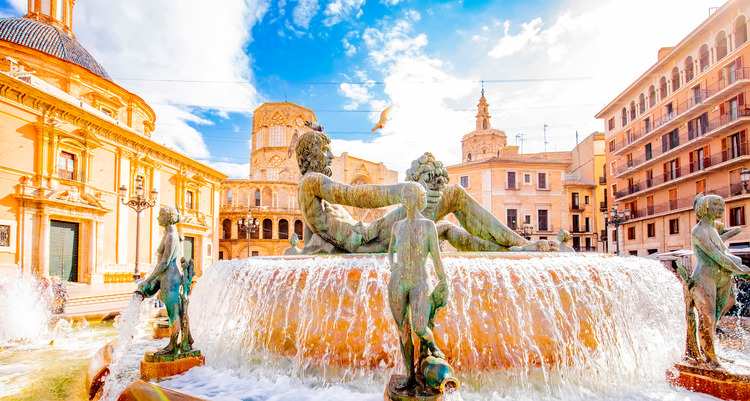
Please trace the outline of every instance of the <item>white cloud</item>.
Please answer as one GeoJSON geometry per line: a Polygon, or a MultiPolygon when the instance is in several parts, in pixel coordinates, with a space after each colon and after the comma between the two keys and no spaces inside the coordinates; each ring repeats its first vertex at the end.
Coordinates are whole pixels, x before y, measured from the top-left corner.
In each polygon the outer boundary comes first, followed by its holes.
{"type": "Polygon", "coordinates": [[[298,0],[298,4],[294,9],[292,14],[294,23],[298,26],[302,28],[307,29],[312,18],[317,14],[319,7],[318,0],[298,0]]]}
{"type": "Polygon", "coordinates": [[[207,160],[198,160],[198,161],[207,165],[229,176],[227,178],[242,179],[246,179],[249,177],[250,169],[250,163],[241,164],[226,162],[214,162],[207,160]]]}
{"type": "Polygon", "coordinates": [[[368,90],[368,86],[366,85],[345,83],[341,83],[339,89],[339,93],[343,96],[350,99],[350,103],[343,106],[345,110],[356,110],[360,104],[369,102],[372,98],[368,90]]]}
{"type": "Polygon", "coordinates": [[[509,26],[509,22],[506,20],[505,31],[505,35],[495,47],[489,53],[490,57],[499,58],[512,55],[541,40],[540,34],[542,23],[542,18],[536,18],[528,23],[521,24],[522,31],[516,35],[508,35],[509,26]]]}
{"type": "MultiPolygon", "coordinates": [[[[204,159],[211,157],[201,134],[186,123],[206,124],[211,123],[201,116],[210,113],[226,116],[228,111],[247,112],[260,102],[253,86],[235,83],[251,79],[250,58],[243,51],[250,39],[250,28],[261,20],[268,7],[267,1],[234,0],[223,1],[221,7],[201,0],[182,0],[179,5],[169,0],[120,0],[77,2],[74,11],[74,30],[75,36],[108,72],[115,82],[144,99],[155,111],[157,118],[153,139],[189,156],[204,159]],[[246,107],[246,109],[230,109],[224,107],[246,107]],[[203,105],[199,109],[188,105],[203,105]]],[[[19,9],[25,12],[26,2],[15,0],[19,9]]]]}
{"type": "Polygon", "coordinates": [[[354,14],[358,16],[362,16],[359,12],[364,4],[366,0],[332,0],[326,7],[324,14],[327,18],[322,22],[327,26],[332,26],[337,24],[350,15],[354,14]]]}

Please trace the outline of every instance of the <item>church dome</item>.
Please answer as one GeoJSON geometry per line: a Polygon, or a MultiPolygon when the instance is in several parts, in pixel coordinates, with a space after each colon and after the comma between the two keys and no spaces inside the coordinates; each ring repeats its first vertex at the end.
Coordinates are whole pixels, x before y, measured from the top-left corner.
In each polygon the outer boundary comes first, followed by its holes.
{"type": "Polygon", "coordinates": [[[95,74],[105,78],[111,80],[107,72],[76,39],[66,33],[61,29],[49,24],[29,18],[9,18],[0,20],[0,40],[6,41],[31,48],[73,63],[87,69],[95,74]]]}

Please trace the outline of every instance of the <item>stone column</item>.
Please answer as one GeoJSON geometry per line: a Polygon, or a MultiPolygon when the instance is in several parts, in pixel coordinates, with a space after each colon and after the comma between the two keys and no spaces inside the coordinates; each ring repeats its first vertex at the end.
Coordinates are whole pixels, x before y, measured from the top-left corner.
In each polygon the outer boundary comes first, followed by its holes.
{"type": "MultiPolygon", "coordinates": [[[[128,262],[129,229],[128,222],[129,213],[133,211],[127,206],[123,205],[116,193],[114,199],[117,206],[117,239],[116,264],[124,264],[128,262]]],[[[119,155],[119,184],[128,186],[130,174],[130,160],[126,152],[121,151],[119,155]]]]}

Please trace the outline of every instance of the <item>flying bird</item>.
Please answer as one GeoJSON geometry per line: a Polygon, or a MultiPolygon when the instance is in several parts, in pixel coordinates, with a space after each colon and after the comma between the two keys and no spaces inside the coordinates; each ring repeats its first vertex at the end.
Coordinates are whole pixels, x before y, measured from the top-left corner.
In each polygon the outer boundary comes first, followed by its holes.
{"type": "Polygon", "coordinates": [[[390,116],[392,113],[392,109],[394,106],[392,103],[391,105],[381,112],[379,121],[378,122],[372,129],[372,134],[374,134],[376,130],[384,128],[385,124],[389,121],[391,117],[390,116]]]}
{"type": "Polygon", "coordinates": [[[315,122],[305,121],[305,125],[309,127],[310,129],[314,131],[323,132],[323,127],[316,123],[315,122]]]}

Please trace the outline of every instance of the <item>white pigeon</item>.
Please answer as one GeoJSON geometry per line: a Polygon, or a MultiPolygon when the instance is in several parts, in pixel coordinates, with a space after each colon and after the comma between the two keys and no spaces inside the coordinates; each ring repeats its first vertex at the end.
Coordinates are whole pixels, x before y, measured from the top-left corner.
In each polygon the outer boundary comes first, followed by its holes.
{"type": "Polygon", "coordinates": [[[378,122],[372,129],[372,134],[374,134],[376,130],[384,128],[385,124],[389,121],[391,117],[390,116],[392,113],[392,109],[394,106],[392,103],[391,105],[381,112],[379,121],[378,122]]]}

